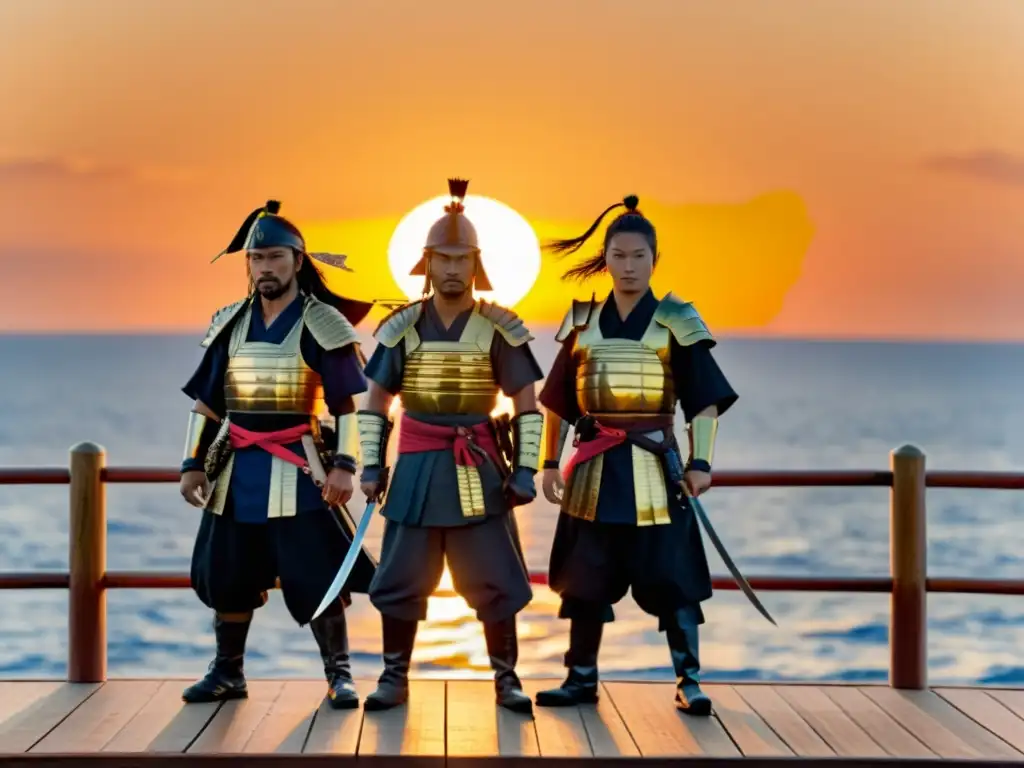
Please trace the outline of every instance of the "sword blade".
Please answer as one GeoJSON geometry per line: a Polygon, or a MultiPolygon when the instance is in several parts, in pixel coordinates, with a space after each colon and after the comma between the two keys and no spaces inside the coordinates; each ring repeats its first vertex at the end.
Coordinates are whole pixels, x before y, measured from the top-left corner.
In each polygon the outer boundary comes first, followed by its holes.
{"type": "Polygon", "coordinates": [[[376,501],[371,501],[366,508],[352,538],[350,547],[341,565],[337,574],[328,589],[318,608],[313,615],[311,619],[317,619],[339,595],[357,560],[362,548],[362,544],[376,505],[376,501]]]}
{"type": "Polygon", "coordinates": [[[771,623],[777,627],[776,622],[761,602],[753,589],[739,570],[719,538],[706,514],[700,501],[696,497],[688,496],[689,500],[715,548],[732,576],[753,606],[771,623]]]}

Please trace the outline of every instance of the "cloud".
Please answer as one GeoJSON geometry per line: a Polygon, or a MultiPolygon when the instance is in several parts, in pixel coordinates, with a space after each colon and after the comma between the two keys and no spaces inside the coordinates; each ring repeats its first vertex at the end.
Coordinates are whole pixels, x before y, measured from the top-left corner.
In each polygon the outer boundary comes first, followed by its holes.
{"type": "Polygon", "coordinates": [[[1024,187],[1024,157],[991,150],[959,155],[939,155],[928,158],[925,163],[925,167],[934,171],[972,177],[987,182],[1016,187],[1024,187]]]}
{"type": "Polygon", "coordinates": [[[155,183],[181,183],[195,179],[195,170],[155,166],[135,166],[116,164],[106,164],[84,159],[55,157],[25,158],[27,157],[0,159],[0,183],[61,182],[77,181],[82,182],[132,182],[155,183]]]}

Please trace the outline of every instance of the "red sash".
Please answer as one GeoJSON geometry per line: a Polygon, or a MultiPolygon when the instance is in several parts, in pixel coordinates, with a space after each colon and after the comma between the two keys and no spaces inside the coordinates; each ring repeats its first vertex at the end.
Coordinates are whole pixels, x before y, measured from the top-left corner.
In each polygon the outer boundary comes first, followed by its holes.
{"type": "Polygon", "coordinates": [[[625,442],[627,438],[627,431],[620,429],[607,427],[595,421],[595,426],[597,433],[595,438],[586,442],[580,442],[575,448],[563,472],[563,480],[568,481],[573,471],[577,465],[593,458],[625,442]]]}
{"type": "Polygon", "coordinates": [[[457,466],[480,466],[483,462],[483,458],[472,446],[484,451],[500,466],[499,450],[487,423],[483,423],[470,426],[449,426],[429,424],[415,419],[403,413],[400,424],[398,453],[402,454],[453,449],[457,466]]]}
{"type": "Polygon", "coordinates": [[[307,461],[284,447],[299,440],[301,436],[312,431],[308,422],[287,429],[268,432],[257,432],[245,429],[232,422],[229,426],[232,446],[236,449],[252,447],[258,447],[275,456],[300,468],[305,469],[308,465],[307,461]]]}

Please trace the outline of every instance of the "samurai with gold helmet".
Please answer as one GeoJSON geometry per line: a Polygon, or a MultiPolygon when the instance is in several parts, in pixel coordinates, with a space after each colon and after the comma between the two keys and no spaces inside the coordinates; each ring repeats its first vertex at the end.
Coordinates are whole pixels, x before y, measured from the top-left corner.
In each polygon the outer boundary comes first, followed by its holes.
{"type": "Polygon", "coordinates": [[[313,619],[353,541],[354,526],[344,506],[353,491],[357,449],[354,396],[367,390],[361,353],[353,325],[364,319],[372,304],[346,299],[329,291],[311,258],[344,268],[344,256],[308,253],[302,234],[293,223],[279,214],[279,203],[271,201],[251,213],[223,254],[245,251],[249,281],[248,296],[215,312],[203,343],[204,357],[183,391],[196,402],[190,414],[180,490],[188,502],[203,509],[192,558],[191,582],[201,601],[215,612],[216,655],[205,678],[183,691],[185,702],[206,702],[247,696],[243,664],[246,641],[254,610],[263,605],[278,579],[288,611],[299,625],[310,624],[324,663],[330,704],[337,709],[359,706],[350,667],[345,610],[351,591],[366,592],[376,564],[363,549],[339,600],[313,619]]]}
{"type": "Polygon", "coordinates": [[[549,583],[562,600],[559,617],[570,619],[570,642],[565,658],[568,676],[560,688],[538,693],[538,706],[566,706],[595,701],[598,695],[598,655],[604,622],[615,620],[612,608],[630,590],[640,609],[658,618],[667,638],[678,683],[676,705],[687,714],[708,715],[712,704],[699,687],[698,625],[704,621],[700,603],[711,596],[711,581],[698,523],[686,494],[698,495],[709,487],[717,420],[738,398],[710,353],[716,343],[694,306],[669,294],[658,300],[649,284],[658,256],[655,226],[638,210],[636,196],[608,208],[581,237],[549,243],[549,249],[564,255],[578,250],[617,206],[626,209],[605,228],[603,246],[596,255],[569,270],[564,277],[585,279],[608,271],[614,288],[603,300],[574,301],[555,337],[562,344],[539,398],[545,409],[543,493],[547,499],[561,507],[550,558],[549,583]],[[684,469],[673,429],[677,405],[689,426],[689,460],[684,469]],[[575,425],[574,451],[562,474],[558,466],[570,423],[575,425]]]}
{"type": "Polygon", "coordinates": [[[463,207],[468,181],[449,180],[450,204],[428,232],[422,256],[411,273],[424,276],[424,297],[396,310],[375,331],[377,345],[366,367],[369,389],[365,409],[358,412],[363,465],[362,490],[375,500],[387,491],[381,511],[386,520],[379,567],[369,589],[370,600],[382,615],[384,669],[376,690],[365,699],[366,709],[386,709],[407,701],[409,665],[419,622],[426,618],[428,598],[440,584],[446,557],[456,588],[482,621],[499,704],[514,711],[531,712],[532,704],[516,676],[517,648],[516,616],[533,597],[511,509],[535,498],[534,475],[538,468],[542,418],[536,406],[534,383],[544,377],[528,344],[533,338],[516,313],[473,296],[473,289],[490,290],[475,230],[463,207]],[[392,399],[400,394],[402,410],[395,466],[390,474],[386,466],[392,399]],[[493,417],[502,393],[513,400],[515,413],[512,420],[493,417]]]}

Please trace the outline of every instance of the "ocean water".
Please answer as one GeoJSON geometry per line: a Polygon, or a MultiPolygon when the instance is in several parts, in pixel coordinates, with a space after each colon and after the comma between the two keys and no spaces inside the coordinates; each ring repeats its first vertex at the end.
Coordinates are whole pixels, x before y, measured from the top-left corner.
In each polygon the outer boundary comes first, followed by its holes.
{"type": "MultiPolygon", "coordinates": [[[[721,424],[715,465],[720,468],[886,468],[890,449],[910,441],[926,451],[930,468],[1024,471],[1024,346],[806,342],[724,339],[716,355],[742,397],[721,424]]],[[[99,336],[0,337],[3,391],[0,409],[0,466],[66,465],[69,445],[89,439],[106,446],[109,465],[177,466],[189,402],[178,389],[199,359],[198,336],[120,337],[99,336]]],[[[708,620],[701,633],[705,679],[884,680],[887,673],[888,595],[760,594],[780,626],[766,623],[738,592],[719,592],[705,607],[708,620]]],[[[739,566],[746,574],[884,576],[889,564],[887,489],[715,489],[705,496],[705,506],[739,566]]],[[[108,596],[109,675],[191,677],[203,674],[214,649],[210,615],[189,590],[114,590],[108,596]]],[[[1005,491],[936,490],[928,492],[929,571],[932,575],[1024,578],[1024,494],[1005,491]]],[[[934,595],[928,600],[930,673],[933,682],[1024,683],[1024,600],[1004,597],[934,595]]],[[[186,572],[199,516],[167,485],[108,486],[108,568],[186,572]]],[[[66,667],[67,594],[56,591],[0,591],[0,678],[62,677],[66,667]]],[[[66,570],[68,558],[67,487],[0,486],[0,570],[66,570]]],[[[436,597],[419,635],[413,673],[422,676],[488,676],[481,630],[460,597],[436,597]]],[[[319,676],[320,665],[311,633],[294,625],[277,593],[257,616],[249,641],[248,671],[252,676],[319,676]]],[[[617,608],[618,620],[607,629],[600,662],[606,678],[671,679],[668,653],[654,619],[641,613],[628,597],[617,608]]],[[[540,586],[520,620],[520,672],[528,677],[561,675],[568,624],[557,619],[557,599],[540,586]]],[[[379,616],[360,594],[349,615],[356,674],[374,678],[380,670],[379,616]]],[[[557,511],[543,499],[518,512],[530,568],[545,571],[557,511]]],[[[549,330],[540,330],[535,352],[544,367],[556,352],[549,330]]],[[[378,552],[382,526],[378,517],[370,528],[369,547],[378,552]]],[[[726,571],[709,543],[713,573],[726,571]]]]}

